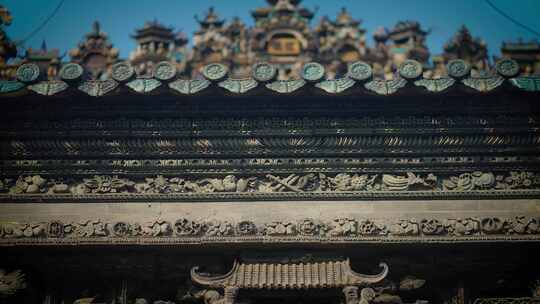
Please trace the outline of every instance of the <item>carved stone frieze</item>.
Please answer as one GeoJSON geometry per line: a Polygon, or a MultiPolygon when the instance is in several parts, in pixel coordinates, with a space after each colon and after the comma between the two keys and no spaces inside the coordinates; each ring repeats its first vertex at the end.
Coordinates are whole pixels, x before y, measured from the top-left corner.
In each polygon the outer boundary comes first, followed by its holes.
{"type": "Polygon", "coordinates": [[[368,195],[391,196],[395,192],[413,193],[418,192],[425,196],[441,194],[470,196],[484,193],[491,193],[495,195],[510,194],[515,191],[521,195],[526,194],[523,190],[540,190],[540,177],[539,173],[526,171],[494,172],[475,171],[463,173],[430,173],[376,174],[347,172],[331,174],[321,173],[293,174],[272,174],[247,176],[243,175],[218,175],[205,177],[185,176],[166,176],[160,175],[144,178],[134,178],[109,175],[97,175],[86,178],[67,177],[63,178],[49,178],[38,174],[0,179],[0,198],[7,195],[11,198],[40,195],[73,196],[78,198],[90,195],[107,195],[136,194],[150,195],[170,194],[219,196],[219,193],[243,193],[247,196],[261,194],[307,193],[324,196],[329,193],[356,193],[368,195]]]}
{"type": "Polygon", "coordinates": [[[197,238],[202,242],[211,242],[221,238],[225,241],[233,241],[237,238],[242,239],[248,238],[253,241],[275,238],[277,242],[283,238],[293,238],[298,241],[323,239],[327,242],[344,240],[359,241],[371,240],[380,241],[445,241],[449,240],[462,241],[489,240],[490,238],[523,239],[537,240],[540,233],[540,217],[520,215],[508,218],[487,216],[479,218],[423,218],[418,221],[411,219],[388,218],[384,219],[356,218],[339,217],[327,222],[316,222],[312,219],[290,220],[264,222],[260,219],[253,221],[242,220],[236,223],[225,220],[194,220],[187,218],[181,218],[173,222],[161,219],[146,222],[108,221],[97,219],[89,219],[66,223],[56,220],[48,222],[0,222],[0,244],[9,244],[13,242],[42,243],[48,239],[82,240],[89,239],[104,240],[131,240],[136,241],[141,238],[167,238],[173,243],[182,243],[183,238],[197,238]]]}

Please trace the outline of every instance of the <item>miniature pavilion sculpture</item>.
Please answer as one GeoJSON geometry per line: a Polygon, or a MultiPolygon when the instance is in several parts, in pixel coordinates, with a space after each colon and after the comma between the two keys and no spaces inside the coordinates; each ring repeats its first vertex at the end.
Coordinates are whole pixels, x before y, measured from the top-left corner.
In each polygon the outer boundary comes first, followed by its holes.
{"type": "Polygon", "coordinates": [[[61,57],[59,49],[48,49],[47,45],[45,41],[43,41],[41,47],[37,49],[28,48],[26,52],[25,59],[26,62],[31,62],[36,64],[39,66],[41,75],[45,78],[53,80],[57,78],[61,62],[63,55],[61,57]]]}
{"type": "MultiPolygon", "coordinates": [[[[215,276],[209,276],[199,273],[199,267],[192,267],[191,272],[191,278],[194,283],[209,289],[223,289],[225,303],[235,303],[239,291],[244,289],[259,290],[286,290],[319,289],[338,288],[343,289],[348,304],[356,304],[353,299],[358,299],[358,287],[366,287],[383,281],[388,274],[388,266],[384,262],[379,265],[382,269],[380,273],[372,275],[361,274],[352,270],[349,259],[333,260],[317,262],[271,263],[259,263],[235,261],[232,268],[227,274],[215,276]]],[[[363,297],[374,298],[374,291],[369,288],[364,288],[361,293],[363,297]],[[365,293],[373,293],[373,296],[366,296],[365,293]]]]}
{"type": "Polygon", "coordinates": [[[473,38],[469,30],[466,26],[462,26],[452,39],[445,44],[443,54],[439,56],[434,56],[433,59],[435,66],[435,75],[440,76],[447,76],[447,72],[445,67],[451,60],[462,59],[470,65],[472,74],[474,76],[486,75],[489,69],[488,50],[485,41],[477,37],[473,38]]]}
{"type": "Polygon", "coordinates": [[[347,71],[348,65],[365,57],[367,50],[365,36],[365,29],[360,27],[361,21],[354,19],[346,9],[342,8],[335,21],[330,20],[328,17],[323,17],[314,30],[318,38],[318,50],[317,59],[326,65],[329,73],[329,78],[333,78],[345,75],[347,71]]]}
{"type": "Polygon", "coordinates": [[[526,42],[521,39],[515,42],[503,42],[502,46],[501,51],[503,57],[511,58],[517,61],[520,66],[521,73],[528,75],[540,75],[540,42],[535,40],[526,42]]]}
{"type": "Polygon", "coordinates": [[[136,30],[136,33],[131,36],[136,40],[137,46],[135,50],[130,54],[129,59],[130,63],[135,69],[138,75],[151,76],[155,65],[160,62],[165,61],[173,63],[180,72],[185,70],[187,58],[187,48],[188,40],[186,36],[183,32],[174,32],[172,28],[166,27],[155,20],[150,22],[146,22],[142,28],[136,30]]]}
{"type": "MultiPolygon", "coordinates": [[[[423,28],[419,22],[410,20],[398,21],[393,28],[379,27],[372,32],[373,43],[366,40],[367,30],[361,27],[362,21],[354,17],[346,8],[342,8],[334,19],[324,16],[315,24],[311,24],[315,16],[315,11],[302,6],[302,0],[267,0],[267,6],[258,8],[251,12],[254,22],[254,26],[248,26],[238,17],[223,19],[212,6],[201,18],[194,16],[199,28],[193,35],[190,48],[188,35],[161,24],[156,20],[147,22],[132,35],[138,47],[132,51],[126,61],[132,65],[137,76],[152,77],[156,63],[165,62],[172,64],[182,78],[202,78],[203,66],[218,62],[227,66],[232,79],[249,79],[253,73],[252,66],[259,62],[269,62],[275,66],[277,80],[291,80],[301,78],[303,65],[314,60],[324,66],[327,78],[333,80],[346,76],[350,64],[361,60],[371,65],[373,77],[389,80],[397,78],[398,67],[407,60],[416,60],[422,64],[426,78],[445,78],[450,74],[445,65],[456,59],[464,60],[469,66],[473,77],[491,75],[494,67],[488,55],[487,45],[482,39],[473,37],[467,27],[462,26],[452,38],[445,44],[443,53],[431,56],[425,40],[430,31],[423,28]]],[[[89,72],[93,79],[111,78],[111,66],[119,61],[118,50],[113,47],[106,34],[101,31],[99,23],[95,23],[93,29],[77,47],[70,51],[71,60],[80,64],[89,72]]],[[[11,80],[15,78],[15,70],[23,63],[36,63],[42,71],[42,78],[57,79],[62,60],[54,51],[30,50],[24,61],[16,60],[6,65],[7,60],[16,56],[16,48],[2,29],[0,55],[3,63],[0,67],[0,78],[11,80]]],[[[504,42],[501,49],[503,57],[515,59],[519,63],[521,75],[534,75],[540,73],[540,48],[536,41],[504,42]]],[[[12,22],[9,12],[4,8],[2,28],[12,22]]],[[[155,88],[158,83],[138,80],[144,87],[155,88]]]]}
{"type": "Polygon", "coordinates": [[[84,41],[80,42],[78,46],[69,52],[72,61],[81,64],[91,75],[94,79],[98,79],[102,77],[107,77],[107,75],[111,66],[118,61],[119,52],[118,49],[114,48],[112,44],[109,40],[108,35],[101,30],[100,23],[96,21],[93,24],[91,33],[86,34],[84,41]]]}

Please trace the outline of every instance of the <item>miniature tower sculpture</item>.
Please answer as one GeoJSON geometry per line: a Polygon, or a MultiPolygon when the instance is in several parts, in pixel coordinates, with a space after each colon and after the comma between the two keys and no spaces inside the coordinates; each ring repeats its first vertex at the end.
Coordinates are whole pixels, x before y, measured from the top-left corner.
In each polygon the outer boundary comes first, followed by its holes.
{"type": "Polygon", "coordinates": [[[137,46],[136,50],[131,53],[129,57],[131,63],[135,68],[136,72],[140,75],[150,75],[155,64],[162,61],[167,61],[175,63],[179,72],[184,72],[187,58],[187,46],[188,40],[186,36],[183,32],[179,32],[175,33],[173,29],[165,26],[155,20],[150,22],[146,22],[142,28],[136,30],[135,34],[130,37],[136,40],[137,46]]]}
{"type": "Polygon", "coordinates": [[[117,62],[119,53],[118,49],[114,48],[112,44],[109,40],[107,34],[101,31],[99,22],[95,21],[92,27],[92,31],[86,35],[84,41],[80,42],[78,46],[69,52],[72,61],[80,64],[89,72],[91,77],[98,79],[99,78],[104,78],[108,77],[110,67],[117,62]]]}

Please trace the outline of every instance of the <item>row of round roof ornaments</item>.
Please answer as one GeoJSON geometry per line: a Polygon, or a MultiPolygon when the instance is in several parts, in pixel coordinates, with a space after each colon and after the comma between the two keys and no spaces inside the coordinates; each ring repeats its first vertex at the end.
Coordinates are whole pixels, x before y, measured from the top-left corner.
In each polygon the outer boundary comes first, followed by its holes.
{"type": "Polygon", "coordinates": [[[422,87],[431,92],[442,92],[458,82],[480,92],[488,92],[500,86],[507,80],[516,87],[526,91],[540,91],[540,77],[518,77],[520,67],[516,61],[504,58],[496,63],[496,75],[485,77],[470,77],[470,64],[460,59],[450,61],[447,66],[448,77],[433,79],[422,78],[423,68],[421,63],[413,60],[406,60],[399,68],[396,76],[393,80],[373,79],[372,66],[361,61],[350,64],[346,77],[329,80],[324,79],[326,71],[321,64],[314,62],[306,63],[302,69],[302,78],[294,80],[275,80],[277,72],[274,65],[263,62],[255,64],[252,68],[252,78],[236,79],[228,78],[228,69],[224,64],[214,63],[204,66],[202,73],[205,79],[176,79],[177,73],[175,66],[168,62],[160,62],[155,66],[152,78],[136,77],[134,69],[126,62],[117,63],[112,68],[111,79],[103,80],[87,80],[83,67],[75,63],[68,63],[62,66],[59,73],[60,80],[39,81],[40,75],[39,67],[32,63],[22,64],[17,71],[17,81],[0,81],[0,92],[4,95],[18,95],[32,92],[49,96],[57,94],[71,86],[92,96],[102,96],[115,91],[121,83],[137,93],[149,93],[162,86],[168,86],[171,90],[183,94],[197,94],[213,84],[233,93],[244,93],[260,85],[264,85],[267,89],[280,93],[291,93],[309,84],[332,94],[337,94],[345,91],[356,85],[362,85],[368,91],[381,95],[389,95],[408,85],[422,87]]]}

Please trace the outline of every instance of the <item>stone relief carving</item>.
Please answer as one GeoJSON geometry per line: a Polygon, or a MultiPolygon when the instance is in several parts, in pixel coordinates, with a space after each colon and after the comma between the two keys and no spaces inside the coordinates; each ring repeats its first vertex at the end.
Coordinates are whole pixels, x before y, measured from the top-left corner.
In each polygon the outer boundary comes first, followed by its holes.
{"type": "MultiPolygon", "coordinates": [[[[193,221],[185,218],[181,218],[174,223],[174,231],[176,235],[181,236],[196,236],[202,233],[205,225],[204,225],[199,222],[193,221]]],[[[215,230],[215,225],[220,225],[220,223],[215,223],[213,221],[211,225],[214,227],[215,230]]]]}
{"type": "Polygon", "coordinates": [[[33,194],[46,192],[46,180],[38,175],[33,176],[20,176],[17,180],[14,187],[12,192],[18,194],[29,193],[33,194]]]}
{"type": "Polygon", "coordinates": [[[347,218],[339,218],[334,220],[329,224],[327,234],[334,237],[339,236],[348,236],[355,235],[357,232],[357,222],[355,219],[347,218]]]}
{"type": "Polygon", "coordinates": [[[77,191],[84,193],[114,193],[127,192],[134,188],[134,182],[127,179],[119,178],[117,176],[97,175],[91,178],[84,179],[82,184],[77,185],[77,191]]]}
{"type": "Polygon", "coordinates": [[[4,269],[0,269],[0,297],[5,297],[14,294],[20,290],[26,288],[25,276],[21,270],[16,270],[12,272],[8,273],[4,269]]]}
{"type": "Polygon", "coordinates": [[[296,228],[295,224],[291,222],[284,222],[277,221],[265,224],[263,232],[264,235],[271,236],[286,236],[295,235],[297,231],[296,228]]]}
{"type": "Polygon", "coordinates": [[[236,233],[239,235],[253,235],[257,233],[257,228],[254,222],[250,221],[240,221],[236,226],[236,233]]]}
{"type": "Polygon", "coordinates": [[[296,174],[280,175],[268,174],[264,176],[246,176],[228,175],[221,177],[209,177],[199,178],[191,176],[179,177],[167,177],[160,175],[137,180],[106,175],[98,175],[88,178],[66,180],[49,178],[38,175],[0,179],[0,193],[22,194],[71,194],[75,195],[98,194],[115,194],[128,193],[151,194],[191,193],[195,194],[230,193],[300,193],[309,192],[314,193],[337,192],[393,192],[406,191],[410,192],[421,191],[443,192],[494,191],[498,190],[505,191],[529,189],[540,189],[540,174],[532,172],[524,172],[513,171],[506,173],[499,173],[475,171],[463,173],[458,175],[436,175],[432,173],[420,174],[409,172],[405,174],[374,174],[338,173],[333,175],[320,173],[296,174]]]}
{"type": "Polygon", "coordinates": [[[97,219],[90,219],[77,222],[64,223],[55,219],[49,222],[0,222],[0,240],[21,239],[71,238],[76,239],[107,238],[127,238],[166,237],[229,238],[250,236],[257,237],[265,237],[340,238],[378,238],[383,239],[389,237],[395,238],[420,237],[424,236],[433,237],[448,237],[458,239],[479,236],[532,236],[540,234],[540,217],[534,217],[521,215],[510,218],[491,217],[473,218],[424,218],[418,221],[414,219],[373,219],[365,218],[361,219],[342,217],[330,221],[320,222],[308,218],[295,221],[286,220],[282,221],[258,222],[243,220],[236,223],[224,220],[194,220],[186,218],[181,218],[173,222],[160,219],[143,223],[119,221],[109,222],[97,219]]]}
{"type": "Polygon", "coordinates": [[[389,226],[389,230],[390,234],[396,235],[399,236],[409,236],[418,235],[419,233],[419,227],[417,222],[413,219],[414,220],[400,220],[396,221],[389,226]]]}

